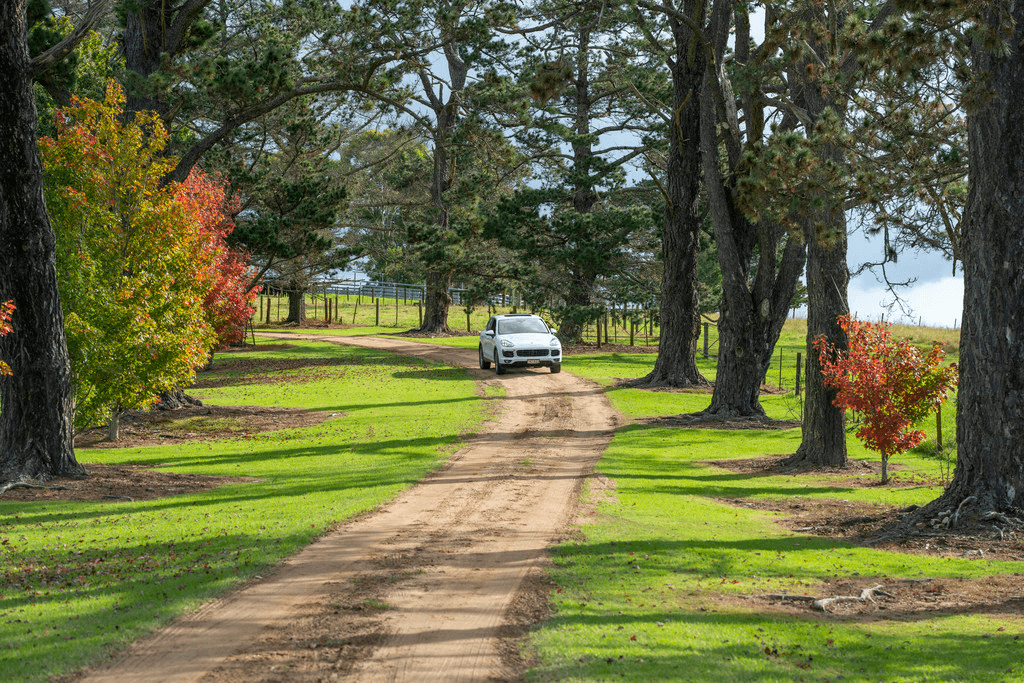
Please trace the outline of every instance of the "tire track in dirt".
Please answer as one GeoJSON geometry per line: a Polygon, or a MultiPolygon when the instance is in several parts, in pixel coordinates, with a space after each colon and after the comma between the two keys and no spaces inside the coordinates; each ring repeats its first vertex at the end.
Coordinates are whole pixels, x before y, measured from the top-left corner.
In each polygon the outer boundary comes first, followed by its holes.
{"type": "MultiPolygon", "coordinates": [[[[499,378],[491,372],[473,370],[483,383],[505,387],[498,421],[454,455],[448,465],[379,510],[341,527],[280,565],[270,576],[181,618],[148,639],[135,644],[109,666],[82,679],[91,682],[136,680],[245,682],[260,681],[500,681],[517,679],[516,663],[502,660],[500,639],[524,579],[541,571],[548,546],[565,531],[575,512],[580,487],[608,443],[618,420],[599,387],[565,372],[551,375],[547,370],[514,371],[499,378]]],[[[370,347],[474,368],[477,363],[476,352],[384,338],[303,337],[370,347]]]]}

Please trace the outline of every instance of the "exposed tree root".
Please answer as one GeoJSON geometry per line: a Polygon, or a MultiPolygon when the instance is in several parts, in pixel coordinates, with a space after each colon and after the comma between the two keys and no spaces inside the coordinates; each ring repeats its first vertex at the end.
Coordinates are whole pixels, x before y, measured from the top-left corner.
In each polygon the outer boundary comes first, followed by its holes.
{"type": "Polygon", "coordinates": [[[52,490],[67,490],[67,487],[61,486],[48,486],[31,483],[25,480],[17,480],[13,481],[8,481],[0,484],[0,497],[9,490],[17,488],[41,489],[52,490]]]}
{"type": "Polygon", "coordinates": [[[878,535],[864,541],[864,545],[872,546],[908,537],[947,536],[951,531],[997,533],[1002,537],[1009,530],[1017,531],[1024,530],[1024,511],[1016,509],[1004,510],[989,509],[977,496],[971,495],[957,502],[944,498],[940,498],[923,507],[912,506],[901,511],[898,517],[879,531],[878,535]]]}
{"type": "Polygon", "coordinates": [[[892,595],[883,590],[884,586],[880,584],[872,587],[863,589],[859,596],[834,596],[815,600],[812,604],[813,608],[823,612],[828,611],[829,606],[842,602],[874,602],[874,596],[892,597],[892,595]]]}
{"type": "Polygon", "coordinates": [[[193,397],[187,395],[183,389],[180,388],[161,394],[158,401],[154,406],[155,409],[162,410],[171,410],[189,407],[203,407],[202,401],[193,397]]]}
{"type": "Polygon", "coordinates": [[[652,373],[646,376],[622,382],[620,386],[627,388],[652,389],[682,389],[709,390],[713,389],[713,384],[701,376],[696,380],[690,380],[666,377],[660,374],[656,376],[652,373]]]}
{"type": "Polygon", "coordinates": [[[883,590],[884,586],[880,584],[862,590],[859,596],[834,596],[823,598],[816,598],[812,596],[784,594],[769,594],[762,597],[769,600],[803,602],[809,603],[812,608],[819,611],[827,612],[830,606],[843,602],[874,602],[874,596],[894,597],[883,590]]]}

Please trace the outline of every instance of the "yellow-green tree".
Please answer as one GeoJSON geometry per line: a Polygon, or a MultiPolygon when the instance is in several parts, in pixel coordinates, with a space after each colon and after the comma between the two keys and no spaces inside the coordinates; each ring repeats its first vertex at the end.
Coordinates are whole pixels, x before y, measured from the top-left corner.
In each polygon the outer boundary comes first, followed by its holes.
{"type": "Polygon", "coordinates": [[[204,297],[211,286],[214,254],[208,247],[201,221],[175,198],[176,186],[160,184],[175,162],[162,154],[169,137],[156,114],[139,112],[130,123],[123,120],[124,96],[119,86],[110,83],[103,101],[79,100],[57,117],[58,136],[40,141],[44,163],[47,203],[57,234],[57,260],[62,304],[77,398],[76,428],[108,421],[111,438],[116,438],[121,411],[152,406],[160,393],[192,382],[195,368],[203,364],[215,338],[203,310],[204,297]]]}

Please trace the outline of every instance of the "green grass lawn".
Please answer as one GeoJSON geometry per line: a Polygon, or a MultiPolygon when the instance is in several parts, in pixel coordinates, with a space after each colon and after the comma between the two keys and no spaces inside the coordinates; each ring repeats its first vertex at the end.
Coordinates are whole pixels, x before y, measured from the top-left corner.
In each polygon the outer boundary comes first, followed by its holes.
{"type": "MultiPolygon", "coordinates": [[[[299,407],[335,415],[317,426],[160,447],[79,451],[81,463],[145,465],[176,472],[255,478],[199,494],[135,502],[47,503],[0,501],[0,680],[46,680],[86,665],[231,587],[248,580],[350,517],[382,503],[432,470],[484,419],[483,401],[464,371],[376,351],[296,340],[287,347],[217,355],[217,367],[192,394],[212,404],[299,407]],[[248,365],[253,356],[271,360],[272,368],[248,365]]],[[[787,531],[773,522],[773,514],[726,504],[728,499],[833,498],[897,505],[928,502],[939,493],[933,485],[845,488],[827,476],[742,476],[706,462],[794,452],[800,431],[719,431],[667,429],[632,425],[620,430],[598,468],[615,482],[614,499],[597,501],[598,514],[573,540],[555,549],[556,616],[533,632],[529,645],[543,663],[528,675],[532,680],[791,680],[980,681],[1021,680],[1024,634],[1020,614],[920,615],[900,621],[778,615],[736,605],[740,595],[810,590],[827,577],[846,575],[865,578],[972,577],[1024,571],[1019,563],[930,559],[873,550],[787,531]]],[[[616,381],[646,375],[656,359],[652,353],[580,354],[566,359],[566,369],[599,382],[624,416],[637,418],[699,411],[711,397],[701,392],[651,392],[618,387],[616,381]]],[[[787,382],[791,357],[804,348],[800,320],[788,325],[779,346],[780,387],[762,398],[769,416],[797,420],[801,401],[787,382]]],[[[893,462],[906,467],[894,477],[940,479],[944,469],[930,442],[893,462]]],[[[475,335],[430,341],[465,348],[476,347],[475,335]]],[[[328,332],[385,334],[396,329],[371,325],[328,332]]],[[[954,442],[952,408],[942,415],[945,440],[954,442]]],[[[851,458],[875,458],[850,437],[851,458]]],[[[713,360],[700,358],[701,371],[713,379],[713,360]]]]}
{"type": "Polygon", "coordinates": [[[236,586],[290,555],[347,518],[386,502],[439,465],[484,418],[483,403],[466,372],[372,350],[296,341],[291,348],[219,355],[216,373],[203,375],[202,382],[219,386],[189,392],[211,404],[300,407],[335,414],[334,418],[312,427],[162,447],[80,450],[77,455],[81,463],[140,464],[183,473],[252,477],[259,481],[225,486],[199,494],[132,502],[48,503],[0,501],[0,680],[45,680],[97,660],[104,653],[141,636],[214,595],[236,586]],[[254,354],[276,363],[276,370],[239,369],[254,354]]]}
{"type": "MultiPolygon", "coordinates": [[[[527,675],[531,681],[837,681],[1024,681],[1024,625],[1019,610],[961,615],[920,612],[889,620],[884,613],[863,620],[808,611],[794,615],[768,612],[749,596],[783,592],[816,594],[827,579],[849,578],[866,586],[906,579],[945,577],[983,578],[994,574],[1024,574],[1024,563],[930,558],[858,547],[839,540],[798,534],[774,523],[777,514],[728,504],[729,500],[783,499],[787,501],[826,498],[900,506],[929,502],[942,488],[926,483],[941,477],[942,465],[925,446],[892,460],[905,468],[896,477],[922,485],[850,487],[827,475],[776,476],[740,474],[711,465],[708,461],[790,454],[800,445],[800,430],[686,430],[631,425],[620,430],[596,469],[614,482],[614,495],[596,498],[596,515],[554,553],[554,617],[533,631],[528,645],[542,663],[527,675]]],[[[612,403],[629,418],[698,411],[708,404],[709,394],[608,388],[612,403]]],[[[644,354],[582,355],[571,360],[571,370],[611,388],[617,379],[643,376],[655,360],[644,354]]],[[[793,392],[763,397],[763,404],[771,417],[788,418],[800,409],[793,392]]],[[[850,435],[850,457],[877,459],[850,435]]],[[[713,376],[713,368],[702,363],[704,375],[713,376]]]]}

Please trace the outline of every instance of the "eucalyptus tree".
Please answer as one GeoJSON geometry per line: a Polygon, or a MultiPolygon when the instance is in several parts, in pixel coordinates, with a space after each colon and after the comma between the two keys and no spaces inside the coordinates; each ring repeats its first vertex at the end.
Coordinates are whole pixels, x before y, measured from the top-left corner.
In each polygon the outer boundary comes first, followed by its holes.
{"type": "Polygon", "coordinates": [[[43,198],[42,166],[37,143],[37,114],[32,83],[58,64],[76,47],[101,17],[107,3],[98,1],[67,37],[31,58],[29,51],[26,1],[0,2],[0,141],[0,259],[0,301],[12,300],[17,307],[11,322],[13,331],[0,338],[0,357],[14,372],[0,381],[0,479],[15,480],[24,477],[85,476],[85,470],[75,460],[73,442],[74,393],[56,276],[56,241],[43,198]]]}

